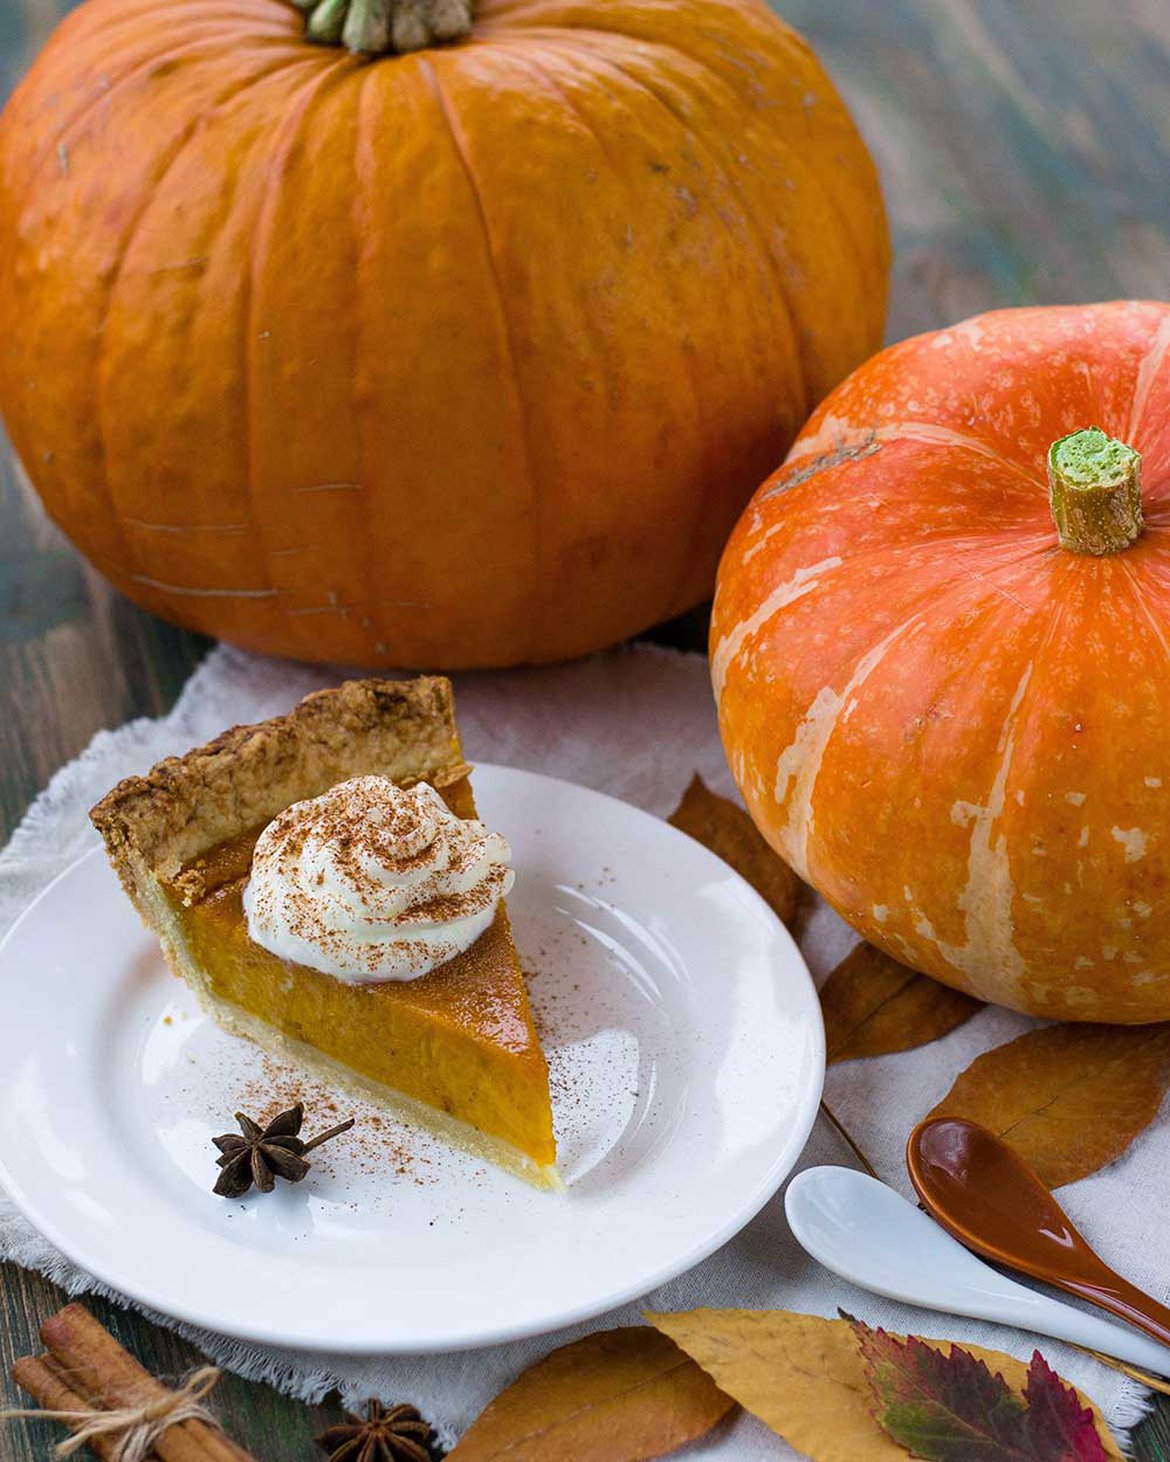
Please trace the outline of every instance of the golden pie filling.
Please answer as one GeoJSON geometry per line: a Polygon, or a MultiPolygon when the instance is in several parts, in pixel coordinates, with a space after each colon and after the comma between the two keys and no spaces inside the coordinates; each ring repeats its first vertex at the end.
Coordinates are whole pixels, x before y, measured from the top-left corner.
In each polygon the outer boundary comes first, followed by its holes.
{"type": "MultiPolygon", "coordinates": [[[[243,900],[255,846],[266,822],[216,842],[210,848],[146,880],[106,829],[113,817],[103,812],[99,821],[126,886],[147,923],[156,929],[172,967],[192,985],[204,1005],[225,1025],[319,1074],[355,1088],[451,1142],[512,1170],[538,1186],[559,1187],[547,1064],[539,1043],[505,905],[500,901],[493,921],[470,947],[416,979],[353,983],[275,955],[250,938],[243,900]]],[[[455,779],[436,787],[449,808],[460,818],[475,819],[475,805],[465,767],[456,762],[455,779]]]]}

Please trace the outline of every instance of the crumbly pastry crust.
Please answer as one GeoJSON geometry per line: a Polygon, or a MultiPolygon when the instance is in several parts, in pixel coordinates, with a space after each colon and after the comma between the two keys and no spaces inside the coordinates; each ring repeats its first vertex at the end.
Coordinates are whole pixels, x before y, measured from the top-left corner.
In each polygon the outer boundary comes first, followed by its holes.
{"type": "Polygon", "coordinates": [[[293,802],[317,796],[343,780],[373,772],[387,776],[402,785],[425,780],[436,786],[448,785],[468,774],[455,724],[451,683],[445,677],[420,677],[412,681],[360,680],[309,695],[287,714],[256,725],[237,726],[183,756],[163,759],[147,775],[123,780],[91,810],[90,817],[104,839],[109,856],[129,896],[139,905],[145,876],[179,888],[186,903],[202,894],[197,872],[181,876],[185,865],[224,841],[260,828],[293,802]]]}

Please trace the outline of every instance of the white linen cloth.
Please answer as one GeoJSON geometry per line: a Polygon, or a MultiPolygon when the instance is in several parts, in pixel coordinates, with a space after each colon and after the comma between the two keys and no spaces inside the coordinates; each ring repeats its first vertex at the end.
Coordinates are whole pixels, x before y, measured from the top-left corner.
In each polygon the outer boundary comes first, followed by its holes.
{"type": "MultiPolygon", "coordinates": [[[[370,1396],[416,1404],[449,1443],[502,1387],[539,1356],[588,1330],[638,1322],[640,1309],[677,1310],[699,1307],[780,1308],[834,1316],[839,1306],[874,1325],[1001,1349],[1027,1360],[1036,1344],[1062,1375],[1092,1396],[1115,1428],[1130,1426],[1144,1410],[1144,1393],[1120,1374],[1055,1341],[886,1302],[839,1281],[802,1253],[789,1232],[779,1194],[742,1233],[700,1266],[634,1303],[582,1327],[488,1349],[439,1357],[360,1359],[253,1347],[179,1326],[220,1364],[308,1400],[338,1386],[351,1404],[370,1396]]],[[[719,793],[736,795],[721,750],[705,661],[701,656],[636,645],[568,666],[456,677],[458,713],[469,758],[527,768],[605,791],[664,817],[673,809],[695,770],[719,793]]],[[[116,780],[217,735],[227,725],[267,718],[343,674],[218,648],[195,672],[170,715],[101,732],[37,799],[0,858],[0,933],[7,929],[38,890],[96,841],[87,810],[116,780]]],[[[913,1052],[838,1066],[829,1072],[825,1098],[883,1178],[908,1194],[902,1151],[909,1127],[944,1095],[956,1075],[981,1051],[1011,1038],[1035,1022],[989,1008],[949,1037],[913,1052]]],[[[1170,1169],[1170,1124],[1161,1119],[1114,1166],[1061,1192],[1061,1200],[1103,1256],[1160,1298],[1170,1297],[1170,1217],[1165,1175],[1170,1169]]],[[[0,1194],[0,1256],[41,1271],[76,1294],[100,1288],[48,1244],[0,1194]]],[[[679,1456],[765,1462],[797,1455],[756,1420],[740,1415],[679,1456]]],[[[856,938],[826,907],[818,906],[800,931],[801,946],[818,980],[841,958],[856,938]]],[[[803,1166],[832,1162],[857,1165],[845,1144],[822,1116],[802,1160],[803,1166]]]]}

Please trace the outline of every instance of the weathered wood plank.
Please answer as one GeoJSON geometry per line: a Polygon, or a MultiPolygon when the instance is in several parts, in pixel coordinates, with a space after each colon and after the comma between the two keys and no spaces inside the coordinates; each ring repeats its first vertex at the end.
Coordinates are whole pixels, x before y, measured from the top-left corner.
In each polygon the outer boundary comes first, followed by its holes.
{"type": "MultiPolygon", "coordinates": [[[[888,338],[892,339],[1000,305],[1170,293],[1170,29],[1170,7],[1162,0],[940,0],[775,0],[778,9],[809,36],[849,98],[881,166],[898,249],[888,338]]],[[[112,594],[23,496],[10,463],[0,451],[0,839],[7,835],[37,790],[102,727],[166,709],[205,648],[203,642],[153,621],[112,594]]],[[[275,1462],[308,1462],[317,1414],[262,1387],[228,1378],[217,1395],[234,1433],[260,1457],[275,1462]]],[[[17,1399],[6,1378],[11,1357],[36,1348],[35,1328],[64,1298],[48,1282],[7,1265],[0,1272],[0,1405],[17,1399]]],[[[0,0],[0,96],[6,93],[46,35],[65,0],[0,0]]],[[[99,1305],[101,1315],[150,1367],[178,1374],[195,1359],[190,1349],[133,1313],[99,1305]]],[[[1137,1462],[1170,1462],[1170,1403],[1162,1403],[1138,1432],[1137,1462]]],[[[0,1435],[2,1462],[41,1462],[49,1454],[44,1430],[14,1428],[0,1435]]],[[[672,625],[663,637],[671,643],[702,647],[703,615],[672,625]]]]}
{"type": "MultiPolygon", "coordinates": [[[[292,1401],[267,1387],[224,1373],[214,1392],[213,1405],[229,1433],[262,1462],[307,1462],[322,1455],[313,1445],[313,1437],[340,1418],[341,1409],[335,1400],[316,1408],[292,1401]]],[[[0,1389],[0,1405],[26,1405],[29,1401],[7,1379],[14,1358],[42,1350],[37,1335],[40,1324],[67,1300],[58,1289],[39,1276],[4,1265],[0,1315],[0,1364],[5,1384],[0,1389]]],[[[161,1377],[177,1380],[204,1361],[200,1353],[170,1332],[153,1325],[131,1310],[90,1297],[85,1302],[123,1345],[161,1377]]],[[[47,1462],[55,1442],[64,1434],[58,1425],[31,1421],[5,1425],[0,1434],[0,1458],[5,1462],[47,1462]]]]}
{"type": "Polygon", "coordinates": [[[206,648],[206,642],[165,625],[131,606],[80,559],[23,488],[9,452],[0,455],[0,827],[6,836],[33,797],[62,763],[74,757],[100,728],[117,725],[135,715],[158,714],[169,706],[206,648]]]}
{"type": "Polygon", "coordinates": [[[1029,0],[909,0],[824,3],[820,0],[779,0],[776,8],[807,34],[846,94],[879,162],[896,238],[895,285],[887,336],[894,340],[992,307],[1170,293],[1170,191],[1164,186],[1170,146],[1170,7],[1153,0],[1029,0]]]}

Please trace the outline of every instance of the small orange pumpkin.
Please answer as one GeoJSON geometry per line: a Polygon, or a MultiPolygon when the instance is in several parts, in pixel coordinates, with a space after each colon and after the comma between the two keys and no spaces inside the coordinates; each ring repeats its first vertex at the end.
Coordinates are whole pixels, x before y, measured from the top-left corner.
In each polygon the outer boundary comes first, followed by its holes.
{"type": "Polygon", "coordinates": [[[1123,302],[1086,307],[1004,310],[887,349],[856,372],[816,411],[779,472],[760,489],[732,536],[720,568],[712,634],[712,664],[726,754],[753,816],[769,841],[868,939],[902,961],[968,993],[1040,1016],[1131,1023],[1170,1019],[1170,304],[1123,302]]]}
{"type": "MultiPolygon", "coordinates": [[[[709,592],[719,551],[749,493],[820,397],[881,340],[889,247],[875,169],[844,108],[805,42],[754,0],[484,0],[467,38],[401,55],[355,55],[310,41],[303,16],[282,0],[89,0],[62,23],[0,121],[0,406],[25,467],[53,517],[120,590],[163,617],[254,649],[314,659],[445,667],[540,661],[586,653],[691,606],[709,592]]],[[[320,0],[309,19],[314,37],[368,50],[449,40],[464,28],[466,0],[320,0]]]]}

